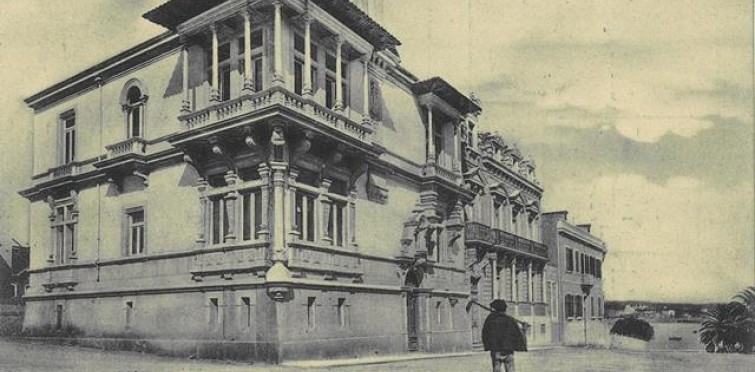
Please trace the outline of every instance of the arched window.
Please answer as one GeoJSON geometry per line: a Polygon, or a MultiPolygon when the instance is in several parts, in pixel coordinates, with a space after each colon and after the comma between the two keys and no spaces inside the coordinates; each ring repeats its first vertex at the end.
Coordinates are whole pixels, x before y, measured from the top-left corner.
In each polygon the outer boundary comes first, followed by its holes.
{"type": "Polygon", "coordinates": [[[144,93],[146,92],[138,80],[133,80],[127,84],[121,96],[121,104],[124,110],[126,122],[127,138],[140,138],[144,137],[145,121],[145,108],[148,96],[144,93]]]}

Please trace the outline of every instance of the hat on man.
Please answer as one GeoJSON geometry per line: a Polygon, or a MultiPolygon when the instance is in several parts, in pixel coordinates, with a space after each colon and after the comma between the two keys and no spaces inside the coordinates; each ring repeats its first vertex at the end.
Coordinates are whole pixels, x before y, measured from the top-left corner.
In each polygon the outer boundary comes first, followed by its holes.
{"type": "Polygon", "coordinates": [[[498,311],[505,312],[507,308],[507,305],[505,301],[501,299],[496,299],[490,303],[490,306],[493,310],[498,311]]]}

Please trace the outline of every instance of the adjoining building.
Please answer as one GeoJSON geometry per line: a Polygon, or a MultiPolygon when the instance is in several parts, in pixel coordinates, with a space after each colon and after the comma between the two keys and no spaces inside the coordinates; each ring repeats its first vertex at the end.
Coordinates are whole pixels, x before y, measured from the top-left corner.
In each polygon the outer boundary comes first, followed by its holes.
{"type": "Polygon", "coordinates": [[[596,344],[607,345],[608,330],[606,324],[603,320],[605,315],[605,298],[603,288],[603,264],[607,251],[605,243],[591,234],[591,225],[574,225],[568,221],[566,211],[542,213],[543,225],[543,240],[547,244],[551,261],[555,263],[557,274],[556,279],[561,307],[556,316],[557,320],[554,324],[554,343],[574,345],[596,344]]]}
{"type": "Polygon", "coordinates": [[[555,265],[540,233],[542,188],[535,177],[535,163],[498,135],[475,132],[482,104],[439,78],[420,80],[400,65],[397,39],[348,0],[171,0],[143,15],[148,20],[165,27],[168,31],[25,99],[34,112],[32,185],[20,193],[31,201],[31,265],[25,326],[27,330],[71,329],[94,338],[130,340],[166,353],[275,362],[287,359],[369,355],[416,351],[443,352],[477,348],[485,311],[472,303],[505,298],[513,314],[530,324],[529,343],[541,344],[556,341],[559,292],[555,265]]]}
{"type": "Polygon", "coordinates": [[[13,239],[0,238],[0,304],[5,303],[21,303],[28,283],[29,255],[29,247],[13,239]]]}

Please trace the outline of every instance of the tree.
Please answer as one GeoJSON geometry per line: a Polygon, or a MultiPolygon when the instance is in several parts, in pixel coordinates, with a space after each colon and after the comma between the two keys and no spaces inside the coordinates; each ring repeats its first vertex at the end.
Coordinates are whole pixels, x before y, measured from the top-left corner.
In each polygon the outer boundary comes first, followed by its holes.
{"type": "Polygon", "coordinates": [[[633,317],[626,318],[623,318],[616,321],[610,331],[610,334],[615,334],[621,336],[629,337],[647,341],[651,340],[654,336],[654,329],[647,321],[633,317]]]}
{"type": "Polygon", "coordinates": [[[755,321],[751,316],[750,312],[746,306],[739,302],[733,301],[726,304],[719,304],[705,313],[703,322],[700,331],[700,342],[704,344],[707,352],[748,352],[752,349],[753,341],[753,336],[755,336],[755,321]]]}

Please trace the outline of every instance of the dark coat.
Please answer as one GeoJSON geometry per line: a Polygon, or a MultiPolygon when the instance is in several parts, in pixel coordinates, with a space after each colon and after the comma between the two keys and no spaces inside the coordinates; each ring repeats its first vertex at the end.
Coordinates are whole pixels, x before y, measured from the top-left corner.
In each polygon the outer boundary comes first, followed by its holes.
{"type": "Polygon", "coordinates": [[[484,350],[489,351],[527,351],[526,341],[520,329],[518,322],[512,317],[502,312],[496,312],[491,313],[486,319],[482,331],[482,339],[484,346],[484,350]]]}

